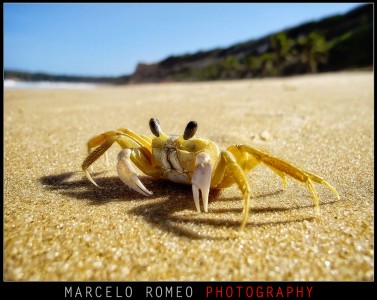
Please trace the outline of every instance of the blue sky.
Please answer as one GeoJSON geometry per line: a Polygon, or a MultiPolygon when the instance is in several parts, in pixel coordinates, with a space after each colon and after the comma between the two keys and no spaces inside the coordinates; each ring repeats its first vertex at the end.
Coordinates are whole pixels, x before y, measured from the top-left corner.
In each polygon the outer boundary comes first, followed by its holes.
{"type": "Polygon", "coordinates": [[[346,12],[360,5],[360,3],[278,3],[274,4],[250,3],[226,4],[227,3],[159,4],[146,3],[120,4],[18,4],[4,3],[4,68],[34,72],[45,72],[56,74],[102,76],[117,76],[133,73],[138,62],[150,63],[159,61],[171,55],[179,55],[226,46],[256,38],[309,21],[316,20],[335,14],[346,12]]]}

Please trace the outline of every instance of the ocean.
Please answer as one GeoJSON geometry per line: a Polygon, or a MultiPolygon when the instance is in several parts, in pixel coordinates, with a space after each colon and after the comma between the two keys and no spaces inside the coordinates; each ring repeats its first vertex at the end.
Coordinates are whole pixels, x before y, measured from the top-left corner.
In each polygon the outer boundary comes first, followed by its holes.
{"type": "Polygon", "coordinates": [[[8,79],[4,79],[4,88],[7,89],[90,89],[95,88],[99,86],[98,84],[90,83],[83,83],[61,82],[39,81],[34,82],[28,81],[20,81],[8,79]]]}

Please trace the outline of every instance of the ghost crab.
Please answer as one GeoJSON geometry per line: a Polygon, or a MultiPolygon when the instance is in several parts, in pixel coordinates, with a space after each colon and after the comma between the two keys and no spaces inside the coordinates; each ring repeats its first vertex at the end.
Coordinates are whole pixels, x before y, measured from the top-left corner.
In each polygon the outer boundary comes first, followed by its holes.
{"type": "Polygon", "coordinates": [[[224,189],[236,183],[243,195],[243,215],[241,225],[241,230],[245,228],[248,218],[251,190],[245,174],[254,169],[259,163],[263,163],[283,179],[284,189],[286,185],[286,174],[299,181],[306,184],[314,199],[315,215],[319,217],[319,200],[313,185],[313,181],[326,186],[339,198],[338,192],[330,184],[320,177],[292,165],[261,150],[245,145],[233,145],[224,150],[220,151],[219,147],[211,140],[199,138],[193,138],[198,128],[196,121],[190,121],[185,128],[183,135],[170,135],[163,132],[159,121],[152,117],[149,122],[150,130],[154,135],[153,139],[139,135],[127,129],[122,128],[97,135],[90,139],[87,144],[88,150],[88,155],[82,164],[82,168],[87,178],[95,185],[99,187],[89,174],[88,168],[116,142],[122,149],[118,155],[117,171],[120,178],[127,186],[143,195],[148,196],[153,194],[140,181],[134,169],[133,164],[147,175],[157,178],[167,179],[177,183],[192,184],[193,197],[197,211],[200,212],[200,192],[202,198],[204,211],[208,213],[208,198],[210,189],[224,189]]]}

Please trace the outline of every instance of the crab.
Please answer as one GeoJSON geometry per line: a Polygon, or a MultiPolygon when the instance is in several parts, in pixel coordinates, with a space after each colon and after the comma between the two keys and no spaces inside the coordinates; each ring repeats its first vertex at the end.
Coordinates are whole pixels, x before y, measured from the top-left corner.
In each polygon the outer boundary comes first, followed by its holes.
{"type": "Polygon", "coordinates": [[[251,189],[246,177],[247,173],[253,170],[258,164],[263,163],[281,178],[285,189],[288,175],[302,183],[306,184],[314,200],[315,217],[319,217],[319,200],[316,192],[313,183],[322,184],[331,190],[339,200],[339,195],[336,189],[321,177],[303,170],[266,152],[247,145],[238,144],[229,146],[226,150],[220,150],[216,143],[208,139],[194,137],[198,127],[197,122],[191,120],[187,125],[182,135],[174,135],[166,134],[161,128],[159,120],[152,117],[149,122],[150,129],[154,136],[151,140],[147,136],[139,135],[128,129],[122,128],[96,135],[87,142],[88,155],[82,164],[83,171],[90,182],[99,187],[88,172],[88,168],[116,142],[122,149],[118,155],[117,172],[122,182],[135,191],[145,196],[150,196],[154,194],[146,188],[138,177],[133,165],[145,174],[160,179],[166,179],[174,182],[192,185],[193,197],[197,212],[201,213],[200,200],[200,194],[203,204],[204,212],[208,213],[208,201],[210,189],[224,189],[236,184],[243,195],[243,209],[240,230],[244,229],[248,219],[251,189]]]}

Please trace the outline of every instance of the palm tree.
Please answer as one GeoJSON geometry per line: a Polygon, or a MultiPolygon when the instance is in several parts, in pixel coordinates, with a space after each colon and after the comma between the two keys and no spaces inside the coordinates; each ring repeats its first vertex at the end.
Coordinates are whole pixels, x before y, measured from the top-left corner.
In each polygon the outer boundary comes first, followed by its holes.
{"type": "Polygon", "coordinates": [[[313,32],[306,36],[299,36],[297,46],[298,47],[302,63],[306,64],[312,73],[318,73],[318,64],[327,62],[329,46],[324,37],[320,34],[316,32],[313,32]]]}
{"type": "Polygon", "coordinates": [[[279,33],[274,35],[270,37],[271,46],[274,52],[273,53],[273,57],[274,63],[277,73],[281,75],[284,73],[284,69],[286,66],[291,60],[292,56],[292,52],[294,44],[294,41],[287,36],[285,32],[281,32],[279,33]]]}

